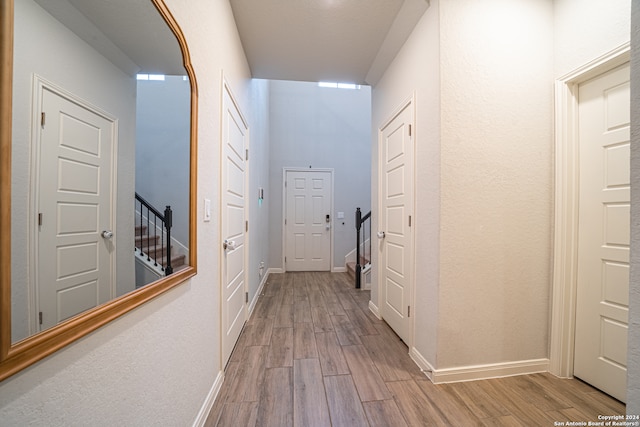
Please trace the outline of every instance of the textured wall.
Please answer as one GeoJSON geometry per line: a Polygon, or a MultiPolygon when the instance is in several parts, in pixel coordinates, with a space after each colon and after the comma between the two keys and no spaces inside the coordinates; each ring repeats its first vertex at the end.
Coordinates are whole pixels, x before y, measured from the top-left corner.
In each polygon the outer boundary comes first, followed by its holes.
{"type": "Polygon", "coordinates": [[[554,0],[554,77],[558,78],[629,40],[629,28],[631,0],[609,0],[605,2],[597,0],[554,0]]]}
{"type": "MultiPolygon", "coordinates": [[[[373,92],[373,125],[376,129],[407,96],[416,93],[416,267],[415,348],[437,369],[488,363],[544,358],[547,352],[549,286],[550,282],[552,174],[552,2],[527,1],[514,3],[496,0],[482,3],[470,1],[444,2],[433,1],[422,20],[373,92]]],[[[371,298],[380,301],[375,288],[371,298]]],[[[377,174],[374,160],[374,183],[377,174]]]]}
{"type": "MultiPolygon", "coordinates": [[[[430,6],[382,78],[372,91],[372,184],[373,230],[379,230],[377,209],[378,205],[378,130],[407,99],[415,93],[415,154],[415,175],[417,184],[415,188],[415,225],[414,229],[416,249],[415,262],[415,307],[414,311],[415,321],[414,346],[431,365],[436,366],[436,345],[439,292],[439,233],[440,211],[440,114],[439,20],[438,2],[432,0],[430,6]]],[[[381,301],[377,285],[378,279],[377,271],[374,267],[372,278],[372,301],[380,308],[381,301]]],[[[373,265],[379,265],[378,254],[375,250],[373,265]]]]}
{"type": "Polygon", "coordinates": [[[248,99],[250,72],[244,57],[228,2],[194,2],[190,0],[166,0],[167,4],[185,33],[198,82],[199,97],[198,132],[198,275],[188,282],[126,315],[31,367],[0,383],[0,426],[42,425],[51,426],[87,425],[98,426],[183,426],[192,424],[220,370],[219,257],[219,180],[221,73],[223,69],[244,111],[248,111],[248,99]],[[203,222],[203,197],[211,198],[213,204],[212,222],[203,222]]]}
{"type": "Polygon", "coordinates": [[[334,168],[333,257],[333,267],[344,267],[345,255],[355,248],[355,208],[360,207],[367,213],[370,206],[371,171],[370,122],[371,101],[370,88],[364,85],[360,90],[351,90],[319,87],[317,83],[284,81],[270,81],[270,192],[267,196],[270,204],[270,218],[269,239],[273,244],[270,252],[269,267],[281,268],[283,258],[282,229],[283,221],[282,180],[284,167],[321,168],[334,168]],[[338,211],[345,213],[345,220],[337,220],[338,211]]]}
{"type": "Polygon", "coordinates": [[[551,249],[553,144],[552,135],[552,59],[553,11],[551,2],[532,0],[513,2],[498,0],[479,2],[466,0],[453,2],[440,2],[442,131],[441,148],[441,237],[440,312],[438,342],[438,368],[534,359],[547,357],[551,249]]]}

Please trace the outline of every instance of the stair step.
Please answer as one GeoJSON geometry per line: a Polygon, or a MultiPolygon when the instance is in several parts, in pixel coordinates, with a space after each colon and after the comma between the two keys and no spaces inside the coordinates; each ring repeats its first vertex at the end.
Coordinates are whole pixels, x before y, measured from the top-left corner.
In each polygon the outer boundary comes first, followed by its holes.
{"type": "MultiPolygon", "coordinates": [[[[173,256],[171,258],[172,268],[174,269],[185,264],[186,257],[183,253],[183,255],[179,255],[173,256]]],[[[162,257],[157,259],[156,262],[161,263],[165,268],[166,264],[166,257],[162,257]]]]}
{"type": "MultiPolygon", "coordinates": [[[[177,267],[185,264],[186,256],[183,254],[179,255],[176,255],[171,257],[172,262],[172,266],[174,269],[177,267]]],[[[151,260],[157,262],[155,263],[161,264],[164,268],[166,265],[166,257],[156,258],[151,257],[151,260]]],[[[141,255],[137,255],[141,258],[147,258],[147,254],[145,253],[141,255]]]]}
{"type": "MultiPolygon", "coordinates": [[[[161,256],[166,253],[167,248],[166,245],[162,246],[158,245],[154,246],[140,248],[144,254],[154,258],[161,256]]],[[[172,247],[172,253],[173,251],[173,245],[172,247]]]]}
{"type": "Polygon", "coordinates": [[[134,232],[135,236],[138,236],[142,234],[146,234],[147,226],[145,225],[139,226],[141,225],[137,225],[136,227],[135,225],[134,232]]]}
{"type": "Polygon", "coordinates": [[[347,262],[347,271],[351,278],[354,279],[355,279],[355,271],[356,263],[354,262],[347,262]]]}
{"type": "Polygon", "coordinates": [[[135,246],[139,248],[144,248],[157,245],[159,240],[160,240],[160,236],[159,235],[151,236],[145,235],[139,236],[139,235],[135,237],[135,246]]]}

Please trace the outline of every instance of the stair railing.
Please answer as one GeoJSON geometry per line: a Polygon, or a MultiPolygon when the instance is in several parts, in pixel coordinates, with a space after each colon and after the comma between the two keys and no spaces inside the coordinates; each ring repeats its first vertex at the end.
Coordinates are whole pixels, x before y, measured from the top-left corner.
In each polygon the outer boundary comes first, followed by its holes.
{"type": "Polygon", "coordinates": [[[361,273],[362,269],[361,260],[362,260],[360,250],[361,246],[365,249],[366,237],[366,221],[369,220],[369,257],[371,257],[371,210],[366,215],[362,216],[361,208],[357,207],[355,215],[356,233],[356,256],[355,279],[355,285],[356,289],[361,289],[361,273]],[[362,242],[361,239],[361,234],[362,236],[362,242]]]}
{"type": "Polygon", "coordinates": [[[154,266],[158,266],[167,276],[173,273],[173,269],[171,263],[171,241],[172,211],[170,206],[166,206],[163,214],[142,197],[136,191],[135,196],[136,209],[139,209],[140,214],[139,223],[139,234],[140,246],[140,257],[147,257],[147,262],[153,262],[154,266]],[[166,259],[166,265],[158,264],[158,259],[166,259]],[[144,247],[143,242],[146,243],[146,255],[142,248],[144,247]],[[146,220],[146,239],[143,231],[145,225],[146,220]],[[166,248],[165,245],[165,233],[166,235],[166,248]],[[157,232],[159,229],[164,231],[157,232]],[[160,257],[157,256],[160,251],[160,257]],[[157,243],[160,239],[160,244],[157,243]],[[151,256],[152,251],[154,256],[151,256]]]}

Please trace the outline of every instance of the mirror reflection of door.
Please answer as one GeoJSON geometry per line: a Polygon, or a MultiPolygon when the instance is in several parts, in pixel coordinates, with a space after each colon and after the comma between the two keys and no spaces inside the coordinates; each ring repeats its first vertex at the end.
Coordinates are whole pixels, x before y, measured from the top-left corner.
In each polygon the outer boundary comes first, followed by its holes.
{"type": "MultiPolygon", "coordinates": [[[[174,34],[150,0],[135,2],[128,0],[21,0],[14,3],[12,124],[11,217],[11,342],[15,343],[77,314],[126,294],[163,277],[159,275],[137,282],[139,266],[134,255],[136,218],[134,202],[138,190],[161,211],[171,204],[175,226],[171,238],[172,255],[189,264],[189,237],[191,113],[191,82],[187,79],[181,50],[174,34]],[[38,143],[42,85],[53,89],[76,106],[84,104],[82,114],[92,112],[103,118],[111,116],[111,137],[107,137],[101,124],[94,124],[92,118],[70,114],[62,116],[64,153],[41,151],[38,143]],[[103,164],[93,164],[89,148],[68,143],[69,134],[87,135],[99,128],[101,149],[106,137],[118,143],[103,164]],[[150,72],[177,77],[164,81],[138,81],[138,74],[150,72]],[[110,201],[88,201],[94,189],[110,201]],[[63,175],[71,191],[54,189],[63,175]],[[55,233],[46,227],[54,216],[57,223],[55,233]],[[111,240],[101,237],[102,230],[114,232],[111,240]],[[96,176],[101,184],[93,189],[89,188],[96,176]],[[41,213],[43,229],[37,230],[41,213]],[[147,104],[154,109],[143,111],[147,104]]],[[[50,113],[43,134],[43,139],[57,120],[50,113]]]]}
{"type": "Polygon", "coordinates": [[[109,300],[114,297],[113,274],[113,258],[115,247],[112,234],[113,228],[112,201],[116,199],[113,184],[113,173],[116,168],[113,152],[116,147],[115,122],[84,105],[46,88],[42,92],[42,110],[39,123],[34,123],[34,131],[39,133],[39,164],[37,180],[38,217],[36,234],[38,266],[36,280],[39,330],[45,329],[109,300]]]}

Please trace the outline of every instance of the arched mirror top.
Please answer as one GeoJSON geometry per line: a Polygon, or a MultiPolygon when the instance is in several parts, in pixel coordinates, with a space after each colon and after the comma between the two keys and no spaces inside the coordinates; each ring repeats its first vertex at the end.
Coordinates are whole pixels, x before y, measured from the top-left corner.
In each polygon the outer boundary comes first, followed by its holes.
{"type": "Polygon", "coordinates": [[[194,276],[196,272],[196,129],[197,87],[184,34],[162,0],[12,0],[0,1],[0,381],[194,276]],[[173,177],[157,159],[165,151],[174,164],[183,163],[173,177]],[[48,151],[50,134],[60,135],[62,130],[54,152],[48,151]],[[55,231],[41,232],[54,214],[55,231]],[[33,19],[42,19],[47,30],[37,31],[33,19]],[[94,251],[80,267],[74,262],[94,251]],[[158,197],[158,181],[162,184],[166,196],[158,197]],[[165,189],[167,177],[175,188],[165,189]],[[80,275],[95,270],[97,277],[80,275]],[[46,185],[56,182],[54,191],[46,185]]]}

